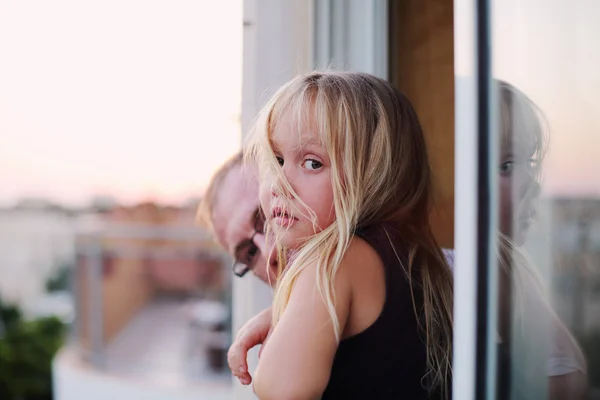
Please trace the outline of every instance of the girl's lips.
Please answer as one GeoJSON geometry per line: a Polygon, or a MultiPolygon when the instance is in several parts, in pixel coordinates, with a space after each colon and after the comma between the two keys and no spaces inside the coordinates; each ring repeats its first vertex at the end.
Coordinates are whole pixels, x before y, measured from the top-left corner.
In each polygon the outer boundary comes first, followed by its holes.
{"type": "Polygon", "coordinates": [[[286,218],[296,220],[298,219],[288,212],[282,207],[273,207],[272,210],[271,217],[275,219],[278,218],[286,218]]]}
{"type": "Polygon", "coordinates": [[[276,217],[273,219],[274,223],[280,226],[284,226],[288,227],[292,225],[293,223],[297,221],[297,219],[288,217],[287,216],[283,216],[281,217],[276,217]]]}
{"type": "Polygon", "coordinates": [[[285,211],[285,209],[281,207],[273,207],[271,215],[275,224],[281,226],[291,226],[295,222],[299,220],[292,215],[285,211]]]}

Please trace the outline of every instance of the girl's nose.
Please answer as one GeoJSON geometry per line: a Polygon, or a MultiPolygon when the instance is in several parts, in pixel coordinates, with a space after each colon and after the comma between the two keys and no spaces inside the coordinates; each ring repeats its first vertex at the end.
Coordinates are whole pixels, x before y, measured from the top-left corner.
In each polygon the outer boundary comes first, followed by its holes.
{"type": "Polygon", "coordinates": [[[271,190],[271,196],[274,197],[278,197],[280,196],[286,198],[290,198],[291,196],[290,192],[288,189],[288,187],[285,182],[278,181],[274,181],[271,185],[270,192],[271,190]]]}

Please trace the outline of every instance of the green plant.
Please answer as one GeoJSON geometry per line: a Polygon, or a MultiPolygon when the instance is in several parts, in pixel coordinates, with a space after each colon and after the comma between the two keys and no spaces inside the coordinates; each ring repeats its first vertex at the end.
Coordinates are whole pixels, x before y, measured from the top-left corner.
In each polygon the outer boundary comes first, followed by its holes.
{"type": "Polygon", "coordinates": [[[27,321],[23,319],[18,308],[0,303],[0,323],[4,328],[0,335],[0,399],[7,400],[52,400],[52,359],[62,345],[66,332],[66,327],[58,318],[48,317],[27,321]]]}
{"type": "Polygon", "coordinates": [[[0,300],[0,323],[3,328],[3,332],[10,329],[19,323],[22,319],[22,315],[20,311],[16,306],[10,305],[4,305],[0,300]]]}

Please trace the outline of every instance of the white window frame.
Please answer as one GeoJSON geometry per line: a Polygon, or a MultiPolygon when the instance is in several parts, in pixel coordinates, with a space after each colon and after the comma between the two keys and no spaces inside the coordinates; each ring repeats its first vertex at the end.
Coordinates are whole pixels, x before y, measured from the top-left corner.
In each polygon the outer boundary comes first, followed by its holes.
{"type": "Polygon", "coordinates": [[[496,245],[497,217],[495,210],[498,210],[495,176],[490,169],[497,155],[497,145],[493,140],[494,117],[491,90],[492,86],[489,41],[489,6],[487,0],[454,0],[455,116],[455,258],[454,285],[454,318],[453,399],[460,400],[480,398],[496,399],[497,280],[497,257],[494,250],[496,245]]]}
{"type": "MultiPolygon", "coordinates": [[[[311,69],[312,62],[311,47],[312,5],[310,1],[302,0],[243,0],[243,28],[242,108],[241,117],[242,138],[247,133],[256,114],[273,92],[296,74],[307,72],[311,69]]],[[[271,305],[272,291],[267,285],[250,274],[242,279],[234,278],[233,283],[233,297],[232,301],[233,321],[233,334],[235,335],[241,326],[258,313],[271,305]]],[[[233,378],[234,398],[238,400],[256,399],[251,386],[242,386],[237,379],[233,378]]],[[[255,370],[258,360],[258,349],[254,349],[248,356],[248,365],[251,372],[255,370]]]]}
{"type": "Polygon", "coordinates": [[[388,0],[313,0],[313,9],[314,30],[313,39],[313,64],[316,69],[325,69],[348,70],[369,73],[388,80],[388,0]]]}

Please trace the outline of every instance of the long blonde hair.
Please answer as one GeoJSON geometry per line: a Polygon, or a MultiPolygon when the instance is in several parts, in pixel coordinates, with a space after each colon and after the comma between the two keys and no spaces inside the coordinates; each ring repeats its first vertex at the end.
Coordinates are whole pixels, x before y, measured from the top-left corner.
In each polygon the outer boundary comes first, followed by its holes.
{"type": "MultiPolygon", "coordinates": [[[[428,368],[427,377],[431,389],[438,388],[446,395],[451,378],[453,277],[444,257],[432,234],[429,222],[432,188],[430,167],[424,137],[416,114],[408,99],[384,80],[363,73],[315,72],[294,79],[281,88],[259,114],[246,150],[247,157],[258,163],[260,174],[275,174],[278,189],[304,204],[286,180],[271,145],[272,132],[283,116],[291,116],[298,125],[297,134],[302,126],[314,127],[331,160],[333,200],[336,219],[330,226],[306,239],[291,261],[284,257],[286,249],[278,247],[281,274],[276,286],[273,308],[273,324],[277,323],[287,304],[296,279],[306,266],[316,263],[318,288],[331,316],[336,337],[340,340],[341,332],[335,309],[334,278],[356,229],[370,224],[384,222],[393,224],[400,233],[409,256],[405,271],[410,280],[414,309],[425,336],[428,368]],[[414,293],[420,293],[422,307],[416,307],[414,293]],[[420,273],[412,274],[416,264],[420,273]]],[[[314,213],[310,217],[315,224],[314,213]]]]}

